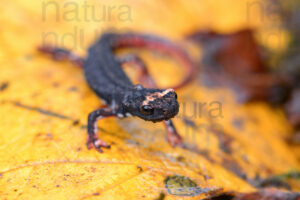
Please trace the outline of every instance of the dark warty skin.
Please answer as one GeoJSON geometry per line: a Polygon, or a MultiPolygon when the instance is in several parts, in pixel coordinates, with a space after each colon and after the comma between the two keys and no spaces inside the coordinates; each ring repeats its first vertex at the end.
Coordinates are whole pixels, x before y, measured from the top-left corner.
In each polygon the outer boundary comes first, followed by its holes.
{"type": "Polygon", "coordinates": [[[119,48],[130,47],[144,48],[157,51],[166,54],[179,60],[188,69],[188,73],[183,81],[173,88],[180,88],[191,80],[193,75],[193,64],[185,52],[175,45],[168,41],[158,37],[147,35],[132,33],[123,34],[105,33],[88,49],[88,54],[86,59],[82,59],[71,52],[65,49],[47,46],[40,47],[39,50],[52,55],[55,60],[62,60],[67,59],[80,66],[83,67],[85,78],[90,87],[100,98],[107,106],[96,110],[90,113],[88,117],[88,140],[87,144],[88,148],[94,148],[101,152],[103,147],[108,148],[111,146],[97,137],[97,121],[100,119],[113,116],[120,118],[135,116],[145,120],[155,122],[164,121],[167,128],[167,136],[169,143],[173,146],[182,146],[182,140],[170,119],[178,114],[179,110],[179,105],[177,99],[177,95],[174,89],[156,89],[154,84],[144,64],[138,57],[131,55],[121,58],[115,56],[114,50],[119,48]],[[122,64],[130,62],[141,68],[143,72],[144,77],[152,82],[153,88],[145,88],[141,85],[133,85],[129,78],[122,69],[122,64]]]}

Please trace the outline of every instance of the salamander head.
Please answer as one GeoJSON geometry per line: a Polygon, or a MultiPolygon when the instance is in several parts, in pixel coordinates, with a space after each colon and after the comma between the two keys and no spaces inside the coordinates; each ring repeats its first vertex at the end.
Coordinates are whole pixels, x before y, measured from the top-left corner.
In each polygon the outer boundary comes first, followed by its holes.
{"type": "Polygon", "coordinates": [[[144,88],[140,85],[137,85],[133,91],[126,95],[125,100],[124,98],[123,104],[125,111],[129,113],[134,116],[137,116],[145,120],[149,121],[156,122],[169,119],[173,117],[178,114],[179,109],[179,105],[177,101],[177,95],[173,89],[152,89],[144,88]]]}

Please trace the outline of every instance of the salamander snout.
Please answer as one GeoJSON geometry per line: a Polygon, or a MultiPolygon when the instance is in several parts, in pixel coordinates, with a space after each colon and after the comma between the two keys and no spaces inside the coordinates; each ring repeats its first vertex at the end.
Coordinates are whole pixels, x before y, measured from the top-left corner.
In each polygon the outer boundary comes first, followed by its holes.
{"type": "Polygon", "coordinates": [[[139,108],[140,112],[140,113],[139,117],[143,118],[143,119],[155,122],[165,120],[167,120],[173,117],[178,114],[179,110],[179,105],[177,101],[177,95],[173,89],[165,89],[167,90],[162,90],[152,91],[145,94],[144,99],[141,103],[139,108]]]}
{"type": "Polygon", "coordinates": [[[167,108],[163,109],[163,114],[165,118],[165,119],[169,119],[173,117],[178,114],[179,110],[179,105],[176,101],[176,103],[174,103],[167,105],[167,108]]]}

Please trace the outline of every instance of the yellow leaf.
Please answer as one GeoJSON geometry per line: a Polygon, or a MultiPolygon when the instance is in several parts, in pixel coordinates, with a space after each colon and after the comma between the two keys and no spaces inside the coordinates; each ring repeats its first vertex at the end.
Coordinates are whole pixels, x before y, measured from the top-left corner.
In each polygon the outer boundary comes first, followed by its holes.
{"type": "MultiPolygon", "coordinates": [[[[71,64],[55,62],[36,52],[37,46],[46,42],[70,48],[84,56],[89,45],[104,31],[112,27],[120,31],[141,31],[161,35],[179,41],[186,34],[196,29],[211,26],[222,31],[230,31],[246,26],[260,27],[265,23],[254,19],[247,12],[249,1],[233,0],[203,1],[191,0],[187,3],[179,0],[165,1],[95,1],[30,1],[16,0],[3,2],[0,6],[0,71],[0,83],[6,86],[0,92],[0,199],[156,199],[160,197],[167,199],[200,199],[223,191],[250,192],[256,190],[245,179],[254,179],[258,175],[262,177],[285,173],[291,170],[299,170],[299,164],[295,154],[284,141],[291,130],[280,110],[276,110],[263,103],[248,105],[240,105],[235,102],[234,95],[230,90],[205,88],[195,82],[189,86],[178,91],[181,108],[179,115],[174,121],[179,132],[183,136],[188,148],[173,148],[165,141],[165,131],[160,123],[155,124],[132,118],[122,120],[104,119],[99,122],[99,134],[104,141],[112,144],[112,148],[101,153],[86,148],[86,121],[88,113],[102,105],[87,85],[82,72],[71,64]],[[186,189],[195,188],[189,193],[183,192],[180,197],[177,189],[181,182],[186,189]],[[192,118],[198,128],[193,128],[184,122],[184,117],[192,118]],[[214,110],[219,105],[222,111],[214,110]],[[213,132],[211,127],[220,128],[213,132]]],[[[171,61],[156,56],[148,52],[142,52],[141,56],[160,85],[171,85],[179,80],[183,72],[181,68],[171,61]]],[[[129,71],[129,75],[134,78],[134,73],[129,71]]],[[[190,46],[185,42],[181,42],[185,46],[190,46]]]]}

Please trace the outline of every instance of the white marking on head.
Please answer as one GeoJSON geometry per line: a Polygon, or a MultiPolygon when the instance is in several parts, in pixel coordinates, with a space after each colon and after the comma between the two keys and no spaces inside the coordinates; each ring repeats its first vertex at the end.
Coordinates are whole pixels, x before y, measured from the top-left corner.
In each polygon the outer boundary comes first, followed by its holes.
{"type": "Polygon", "coordinates": [[[171,92],[174,92],[174,89],[170,88],[168,89],[167,89],[162,92],[158,92],[152,93],[146,96],[146,98],[142,103],[142,105],[148,105],[149,103],[149,102],[153,101],[158,98],[161,98],[171,92]]]}

